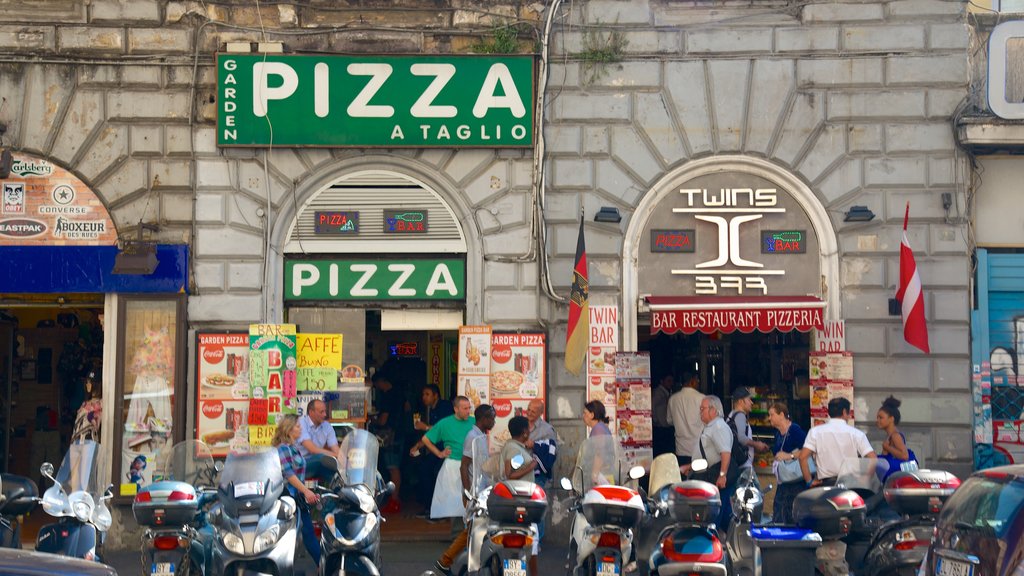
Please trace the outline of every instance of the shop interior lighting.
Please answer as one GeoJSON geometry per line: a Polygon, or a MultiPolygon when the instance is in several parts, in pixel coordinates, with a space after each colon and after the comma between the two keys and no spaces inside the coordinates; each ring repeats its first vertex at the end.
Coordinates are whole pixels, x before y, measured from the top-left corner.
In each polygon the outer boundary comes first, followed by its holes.
{"type": "Polygon", "coordinates": [[[594,217],[594,222],[619,223],[623,219],[617,207],[603,206],[599,210],[594,217]]]}
{"type": "Polygon", "coordinates": [[[844,217],[844,222],[867,222],[872,220],[875,218],[875,214],[867,206],[852,206],[846,213],[844,217]]]}

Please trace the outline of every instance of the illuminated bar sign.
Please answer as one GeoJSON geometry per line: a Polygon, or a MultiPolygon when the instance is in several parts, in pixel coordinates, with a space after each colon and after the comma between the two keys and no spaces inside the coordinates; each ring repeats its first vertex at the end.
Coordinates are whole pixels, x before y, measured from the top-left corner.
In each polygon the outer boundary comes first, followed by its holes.
{"type": "Polygon", "coordinates": [[[786,254],[790,253],[801,254],[806,253],[806,231],[802,230],[765,230],[761,232],[761,253],[766,254],[786,254]]]}
{"type": "Polygon", "coordinates": [[[320,235],[354,235],[359,233],[359,213],[355,211],[315,211],[315,234],[320,235]]]}
{"type": "Polygon", "coordinates": [[[695,231],[691,229],[678,230],[656,229],[651,231],[651,252],[668,252],[691,253],[695,252],[695,231]]]}
{"type": "Polygon", "coordinates": [[[424,234],[428,232],[427,217],[427,210],[403,209],[394,210],[392,209],[384,209],[384,232],[390,234],[424,234]]]}

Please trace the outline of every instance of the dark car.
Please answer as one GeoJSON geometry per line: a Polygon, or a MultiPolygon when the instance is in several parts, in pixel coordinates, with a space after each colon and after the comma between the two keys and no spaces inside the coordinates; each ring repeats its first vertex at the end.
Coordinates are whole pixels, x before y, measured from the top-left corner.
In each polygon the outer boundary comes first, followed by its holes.
{"type": "Polygon", "coordinates": [[[96,562],[56,555],[18,549],[0,548],[0,574],[7,576],[117,576],[116,571],[110,566],[96,562]]]}
{"type": "Polygon", "coordinates": [[[1024,478],[1024,465],[1011,465],[976,472],[961,485],[943,507],[922,571],[924,576],[1024,576],[1024,478]]]}

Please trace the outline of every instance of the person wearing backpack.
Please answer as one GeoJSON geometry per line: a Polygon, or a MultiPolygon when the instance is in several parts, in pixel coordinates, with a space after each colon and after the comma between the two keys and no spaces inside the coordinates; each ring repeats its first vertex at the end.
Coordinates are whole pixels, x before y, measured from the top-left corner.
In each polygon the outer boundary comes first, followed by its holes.
{"type": "Polygon", "coordinates": [[[752,394],[748,388],[741,386],[735,389],[732,394],[733,408],[726,420],[741,446],[745,447],[747,456],[742,463],[738,462],[738,466],[741,470],[752,467],[755,452],[763,452],[770,449],[766,443],[752,439],[752,430],[749,424],[748,418],[753,406],[752,394]]]}

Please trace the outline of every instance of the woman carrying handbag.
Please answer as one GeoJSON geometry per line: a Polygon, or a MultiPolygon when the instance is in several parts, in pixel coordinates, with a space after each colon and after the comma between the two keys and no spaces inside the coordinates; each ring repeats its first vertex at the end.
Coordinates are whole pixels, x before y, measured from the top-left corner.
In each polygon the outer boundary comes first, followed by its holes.
{"type": "MultiPolygon", "coordinates": [[[[773,450],[775,457],[773,468],[778,481],[773,507],[773,524],[792,524],[792,505],[796,495],[806,488],[802,475],[798,455],[805,441],[806,433],[798,424],[792,422],[787,404],[776,402],[769,409],[769,421],[776,430],[773,450]]],[[[811,474],[816,472],[811,459],[811,474]]]]}

